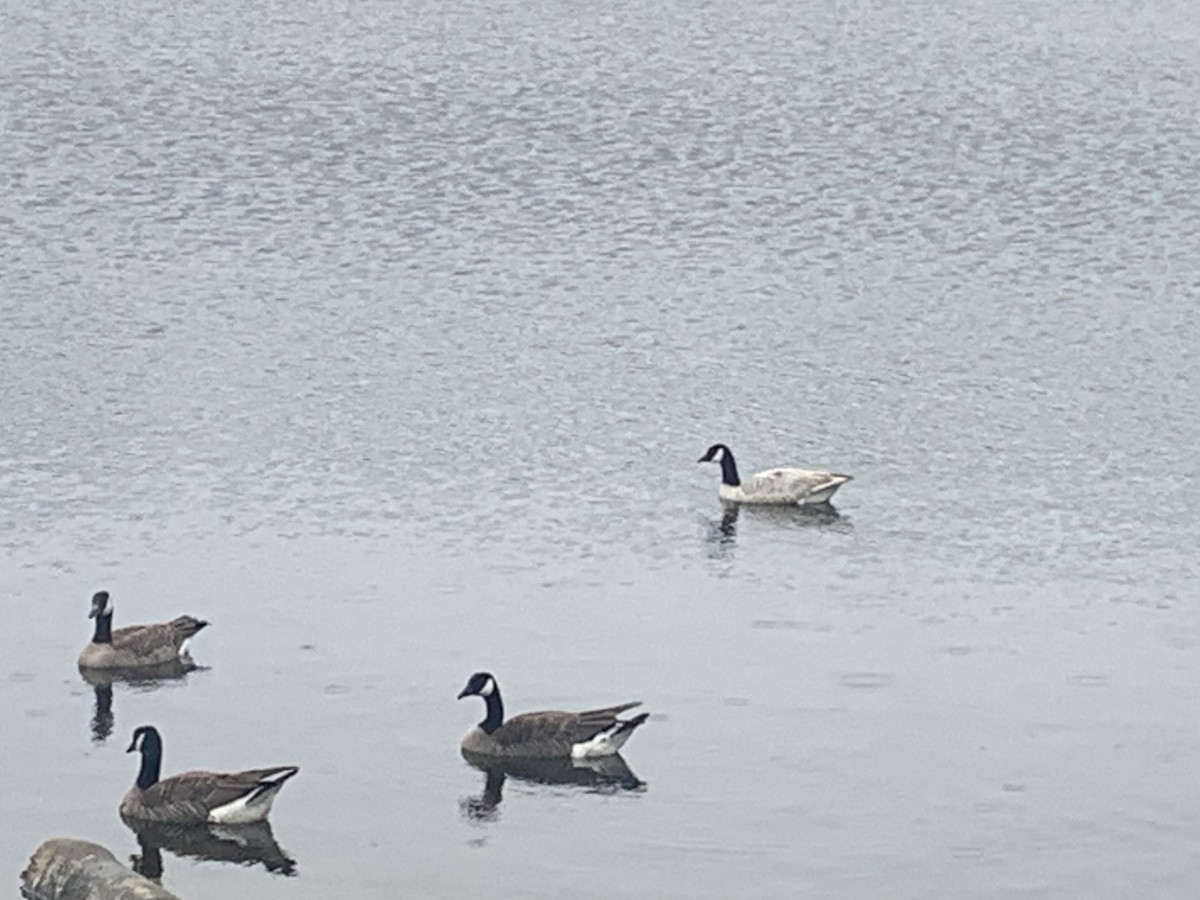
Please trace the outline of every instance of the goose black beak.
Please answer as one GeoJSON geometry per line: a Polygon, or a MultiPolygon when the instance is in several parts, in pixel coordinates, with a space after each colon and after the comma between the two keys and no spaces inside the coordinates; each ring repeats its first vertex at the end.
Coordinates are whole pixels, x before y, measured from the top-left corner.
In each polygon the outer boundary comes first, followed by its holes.
{"type": "Polygon", "coordinates": [[[699,463],[702,463],[707,461],[706,457],[702,457],[696,461],[699,463]]]}
{"type": "Polygon", "coordinates": [[[130,753],[137,751],[136,738],[130,745],[125,752],[130,753]]]}
{"type": "Polygon", "coordinates": [[[470,696],[471,692],[465,688],[459,692],[456,699],[462,699],[465,697],[470,696]]]}
{"type": "Polygon", "coordinates": [[[93,606],[88,615],[89,619],[95,618],[98,614],[99,611],[97,607],[93,606]]]}

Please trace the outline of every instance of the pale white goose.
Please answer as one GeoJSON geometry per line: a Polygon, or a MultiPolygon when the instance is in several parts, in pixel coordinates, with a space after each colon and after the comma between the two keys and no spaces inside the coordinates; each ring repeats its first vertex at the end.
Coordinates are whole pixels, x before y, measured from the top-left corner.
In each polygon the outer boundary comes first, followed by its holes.
{"type": "Polygon", "coordinates": [[[141,765],[135,785],[125,794],[120,806],[120,814],[126,821],[168,823],[184,825],[210,823],[235,825],[261,821],[267,817],[275,797],[286,781],[298,773],[298,766],[282,766],[229,773],[189,771],[160,780],[162,740],[154,726],[141,726],[136,729],[127,752],[141,751],[141,765]]]}
{"type": "Polygon", "coordinates": [[[81,669],[133,669],[158,666],[189,659],[187,645],[192,637],[210,623],[187,615],[180,616],[170,622],[129,626],[112,630],[113,602],[108,591],[99,591],[94,594],[89,617],[96,619],[92,641],[81,652],[77,663],[81,669]]]}
{"type": "Polygon", "coordinates": [[[711,445],[698,462],[718,461],[722,469],[722,481],[719,487],[719,497],[727,502],[785,505],[827,505],[840,486],[852,480],[852,476],[825,471],[794,468],[774,468],[757,473],[742,482],[732,453],[726,445],[718,443],[711,445]]]}
{"type": "Polygon", "coordinates": [[[649,717],[646,712],[625,720],[617,718],[620,713],[640,705],[640,700],[606,708],[579,712],[546,711],[525,713],[506,720],[499,688],[491,673],[479,672],[472,675],[457,699],[475,695],[485,699],[487,717],[467,734],[460,745],[464,753],[491,757],[564,758],[585,759],[616,754],[634,732],[649,717]]]}

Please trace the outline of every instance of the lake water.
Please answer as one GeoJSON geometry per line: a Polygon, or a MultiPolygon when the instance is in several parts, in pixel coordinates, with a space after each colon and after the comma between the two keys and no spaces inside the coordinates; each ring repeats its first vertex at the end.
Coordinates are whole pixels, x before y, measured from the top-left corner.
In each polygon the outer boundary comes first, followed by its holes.
{"type": "Polygon", "coordinates": [[[163,883],[184,898],[629,898],[1193,898],[1200,869],[1200,616],[1195,602],[1200,538],[1200,325],[1200,14],[1193,2],[897,2],[425,3],[47,3],[0,9],[0,584],[8,623],[0,642],[0,872],[13,881],[40,840],[59,834],[99,841],[124,859],[140,851],[116,809],[137,768],[123,752],[134,726],[153,722],[165,735],[165,771],[300,764],[271,814],[275,840],[295,866],[238,865],[163,851],[163,883]],[[496,672],[511,712],[644,700],[653,716],[624,750],[634,783],[497,783],[460,759],[456,744],[484,710],[454,696],[476,669],[496,672]],[[193,613],[214,623],[192,645],[202,669],[180,680],[93,689],[75,670],[92,592],[113,592],[117,626],[193,613]],[[853,472],[834,517],[751,509],[723,522],[715,468],[695,461],[716,440],[732,445],[745,472],[783,463],[853,472]]]}

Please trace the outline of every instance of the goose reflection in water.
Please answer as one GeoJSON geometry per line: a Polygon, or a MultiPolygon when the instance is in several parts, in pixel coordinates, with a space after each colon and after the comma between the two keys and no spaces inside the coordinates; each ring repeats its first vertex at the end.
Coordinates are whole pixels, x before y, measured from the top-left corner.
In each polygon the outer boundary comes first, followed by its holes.
{"type": "Polygon", "coordinates": [[[721,503],[721,518],[703,517],[704,527],[704,543],[708,548],[708,556],[714,559],[721,559],[729,556],[738,545],[738,517],[742,512],[742,506],[736,503],[721,503]]]}
{"type": "Polygon", "coordinates": [[[205,668],[180,660],[174,660],[160,665],[130,669],[80,669],[81,678],[94,688],[95,700],[91,722],[92,743],[104,743],[114,731],[115,719],[112,707],[113,701],[113,683],[120,682],[135,690],[149,691],[172,682],[184,682],[188,674],[205,668]]]}
{"type": "Polygon", "coordinates": [[[166,850],[177,856],[212,861],[233,863],[247,866],[262,865],[267,871],[284,876],[296,875],[296,863],[276,842],[269,823],[263,822],[233,826],[211,825],[186,826],[123,820],[137,837],[141,853],[131,856],[132,868],[145,877],[160,882],[163,872],[161,850],[166,850]]]}
{"type": "Polygon", "coordinates": [[[463,798],[460,802],[460,810],[465,819],[477,821],[493,821],[498,818],[504,783],[509,778],[528,783],[577,787],[586,793],[612,794],[629,791],[643,791],[646,786],[633,772],[619,754],[589,759],[530,759],[486,757],[462,751],[465,760],[485,774],[484,790],[480,796],[463,798]]]}
{"type": "Polygon", "coordinates": [[[743,504],[721,503],[722,510],[719,518],[704,517],[708,531],[706,538],[707,542],[722,545],[732,545],[736,543],[740,519],[754,523],[766,523],[777,528],[825,528],[841,532],[848,532],[853,529],[850,519],[843,516],[834,506],[827,504],[812,506],[749,505],[743,508],[743,504]]]}
{"type": "Polygon", "coordinates": [[[733,506],[732,521],[736,524],[740,510],[746,521],[758,523],[768,523],[774,527],[815,528],[829,527],[841,531],[849,531],[851,527],[849,518],[843,516],[834,506],[827,504],[812,506],[781,506],[755,505],[743,507],[738,504],[728,504],[723,515],[723,522],[730,514],[729,506],[733,506]]]}

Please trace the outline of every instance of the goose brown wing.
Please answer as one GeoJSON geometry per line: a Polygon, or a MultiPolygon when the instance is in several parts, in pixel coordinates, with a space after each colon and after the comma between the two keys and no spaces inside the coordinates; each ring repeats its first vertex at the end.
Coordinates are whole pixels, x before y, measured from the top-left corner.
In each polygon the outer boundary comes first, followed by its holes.
{"type": "Polygon", "coordinates": [[[619,713],[641,705],[641,701],[634,701],[605,708],[581,712],[576,715],[575,733],[574,742],[589,740],[601,732],[610,728],[616,724],[619,713]]]}
{"type": "Polygon", "coordinates": [[[604,708],[576,713],[553,711],[525,713],[509,719],[491,736],[501,746],[556,744],[570,745],[589,740],[616,723],[618,714],[641,704],[637,701],[604,708]]]}
{"type": "Polygon", "coordinates": [[[114,630],[112,634],[112,644],[114,651],[129,654],[136,658],[148,658],[165,654],[164,659],[174,657],[183,639],[177,639],[177,634],[170,623],[157,623],[159,624],[130,626],[114,630]]]}
{"type": "Polygon", "coordinates": [[[186,772],[161,780],[141,793],[141,804],[148,809],[158,808],[185,811],[206,819],[209,812],[281,780],[278,776],[295,774],[296,768],[285,766],[251,770],[234,773],[219,773],[200,771],[186,772]]]}
{"type": "Polygon", "coordinates": [[[167,623],[177,636],[181,642],[190,638],[209,624],[207,621],[197,619],[189,615],[182,615],[167,623]]]}
{"type": "Polygon", "coordinates": [[[138,657],[148,657],[165,649],[176,651],[183,643],[209,623],[185,615],[166,623],[129,626],[114,630],[112,634],[112,644],[114,649],[130,653],[138,657]]]}

